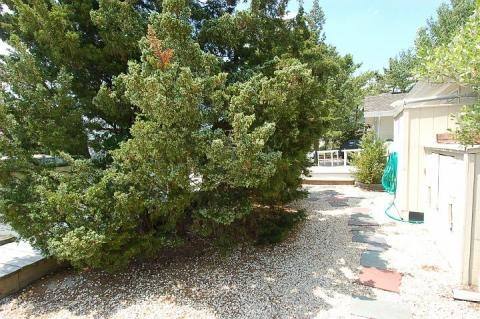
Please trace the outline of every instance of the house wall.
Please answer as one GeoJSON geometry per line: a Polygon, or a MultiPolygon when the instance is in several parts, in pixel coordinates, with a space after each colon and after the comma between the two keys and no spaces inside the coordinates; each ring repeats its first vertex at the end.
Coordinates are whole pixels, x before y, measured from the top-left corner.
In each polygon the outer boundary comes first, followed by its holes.
{"type": "Polygon", "coordinates": [[[425,154],[424,147],[433,143],[436,141],[436,134],[446,132],[450,129],[454,129],[456,125],[456,120],[451,114],[458,114],[461,107],[460,105],[432,105],[432,106],[417,108],[406,108],[399,114],[395,117],[396,143],[397,150],[399,154],[399,162],[397,188],[397,204],[403,217],[407,219],[409,211],[421,212],[425,212],[426,206],[426,196],[424,188],[422,187],[425,183],[425,154]]]}
{"type": "Polygon", "coordinates": [[[393,116],[385,116],[381,117],[371,117],[365,118],[365,124],[369,125],[376,134],[377,138],[384,140],[393,140],[394,136],[394,121],[393,116]]]}

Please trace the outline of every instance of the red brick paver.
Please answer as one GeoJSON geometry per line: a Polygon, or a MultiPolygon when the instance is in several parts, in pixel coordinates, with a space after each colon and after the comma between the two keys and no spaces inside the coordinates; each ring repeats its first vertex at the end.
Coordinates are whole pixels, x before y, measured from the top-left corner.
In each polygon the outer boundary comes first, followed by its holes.
{"type": "Polygon", "coordinates": [[[383,270],[375,268],[366,267],[362,267],[361,272],[359,278],[359,282],[364,285],[388,291],[399,293],[400,286],[402,277],[402,274],[395,271],[389,270],[383,270]]]}

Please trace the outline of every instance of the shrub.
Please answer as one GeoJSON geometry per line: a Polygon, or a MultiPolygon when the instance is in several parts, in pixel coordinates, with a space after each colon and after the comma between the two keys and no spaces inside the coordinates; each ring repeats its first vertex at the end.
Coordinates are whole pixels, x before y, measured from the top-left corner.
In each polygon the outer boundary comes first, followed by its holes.
{"type": "Polygon", "coordinates": [[[259,230],[255,239],[256,243],[260,245],[265,244],[272,244],[277,243],[285,239],[293,227],[306,218],[306,212],[302,210],[295,212],[287,212],[279,211],[274,214],[270,214],[266,215],[258,221],[259,226],[258,228],[259,230]]]}
{"type": "Polygon", "coordinates": [[[229,253],[234,247],[243,242],[248,242],[257,245],[269,245],[278,243],[284,240],[290,235],[292,230],[300,223],[306,219],[306,211],[302,210],[295,210],[279,208],[256,208],[252,214],[245,218],[236,222],[231,227],[215,228],[215,235],[207,239],[211,242],[224,253],[229,253]]]}
{"type": "Polygon", "coordinates": [[[383,142],[377,138],[373,132],[369,132],[363,136],[360,144],[362,151],[353,157],[353,164],[356,168],[355,177],[359,182],[367,184],[380,184],[382,176],[386,163],[386,148],[383,142]]]}
{"type": "MultiPolygon", "coordinates": [[[[0,91],[0,216],[15,228],[21,236],[46,253],[70,262],[75,266],[115,269],[138,257],[150,256],[199,236],[209,239],[231,233],[242,233],[256,216],[258,207],[277,208],[304,195],[301,189],[301,175],[307,172],[309,164],[305,154],[328,127],[330,109],[343,107],[338,89],[355,68],[350,56],[343,57],[311,33],[301,11],[296,19],[284,20],[285,2],[253,3],[251,9],[237,12],[226,2],[174,0],[154,1],[78,0],[74,1],[8,1],[10,11],[0,14],[0,23],[5,26],[0,34],[15,50],[10,56],[0,56],[0,74],[7,90],[0,91]],[[61,156],[71,165],[67,173],[32,162],[34,154],[61,156]]],[[[253,227],[265,228],[261,241],[270,242],[283,238],[291,222],[280,217],[274,222],[252,223],[253,227]]]]}

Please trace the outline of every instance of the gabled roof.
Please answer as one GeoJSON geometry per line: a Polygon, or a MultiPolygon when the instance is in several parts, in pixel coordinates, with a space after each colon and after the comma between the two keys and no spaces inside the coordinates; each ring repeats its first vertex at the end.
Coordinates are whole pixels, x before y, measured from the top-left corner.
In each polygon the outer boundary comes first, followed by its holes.
{"type": "Polygon", "coordinates": [[[379,95],[373,96],[369,96],[365,97],[364,102],[364,117],[372,117],[393,116],[394,107],[391,104],[396,101],[404,99],[407,95],[407,93],[384,93],[379,95]]]}

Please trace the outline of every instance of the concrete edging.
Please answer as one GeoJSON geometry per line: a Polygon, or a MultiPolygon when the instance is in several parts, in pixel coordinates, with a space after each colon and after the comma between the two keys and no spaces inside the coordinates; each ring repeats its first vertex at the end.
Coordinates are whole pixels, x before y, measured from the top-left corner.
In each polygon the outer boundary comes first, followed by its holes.
{"type": "Polygon", "coordinates": [[[52,258],[44,258],[33,263],[15,270],[10,273],[0,277],[0,299],[19,291],[35,281],[48,274],[52,273],[56,271],[64,266],[52,258]]]}

